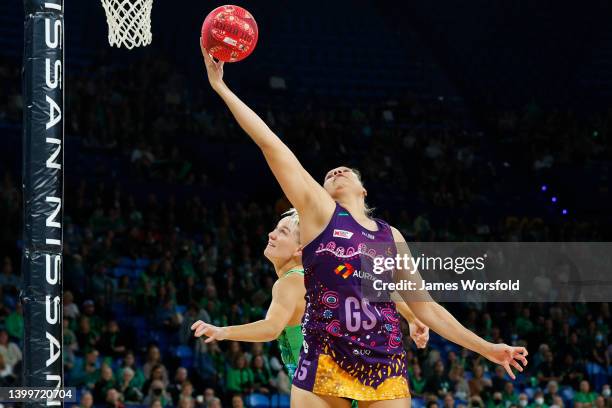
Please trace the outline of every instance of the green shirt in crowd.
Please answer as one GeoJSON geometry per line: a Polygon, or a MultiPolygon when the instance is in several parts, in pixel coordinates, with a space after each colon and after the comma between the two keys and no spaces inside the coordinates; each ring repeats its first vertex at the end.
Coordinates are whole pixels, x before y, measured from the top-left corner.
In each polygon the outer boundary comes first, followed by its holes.
{"type": "Polygon", "coordinates": [[[597,398],[597,394],[593,392],[583,393],[585,392],[577,392],[574,396],[574,402],[583,403],[593,403],[595,402],[597,398]]]}
{"type": "Polygon", "coordinates": [[[252,386],[254,379],[254,374],[250,368],[239,369],[235,368],[230,368],[227,373],[226,380],[227,380],[226,387],[228,391],[240,393],[244,391],[248,387],[252,386]]]}

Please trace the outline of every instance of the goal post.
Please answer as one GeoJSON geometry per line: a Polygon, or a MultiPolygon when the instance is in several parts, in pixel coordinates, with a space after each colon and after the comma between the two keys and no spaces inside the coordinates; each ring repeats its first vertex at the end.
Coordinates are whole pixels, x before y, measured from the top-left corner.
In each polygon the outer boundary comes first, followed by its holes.
{"type": "MultiPolygon", "coordinates": [[[[22,153],[23,219],[22,288],[20,299],[24,313],[23,387],[49,388],[64,387],[62,343],[62,266],[63,230],[64,112],[64,37],[63,0],[24,0],[25,18],[24,22],[23,95],[24,99],[22,153]]],[[[63,406],[62,402],[57,400],[24,403],[28,407],[63,406]]]]}

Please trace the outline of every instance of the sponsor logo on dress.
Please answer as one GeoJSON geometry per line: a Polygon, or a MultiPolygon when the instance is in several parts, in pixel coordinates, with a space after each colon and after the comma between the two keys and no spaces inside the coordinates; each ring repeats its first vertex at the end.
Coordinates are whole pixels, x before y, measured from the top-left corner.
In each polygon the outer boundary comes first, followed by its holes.
{"type": "Polygon", "coordinates": [[[347,230],[334,229],[333,233],[333,237],[337,237],[346,239],[350,239],[352,237],[353,233],[354,232],[346,231],[347,230]]]}
{"type": "Polygon", "coordinates": [[[354,270],[353,266],[347,262],[336,267],[334,271],[336,275],[340,275],[340,273],[344,280],[345,279],[346,279],[353,274],[354,270]]]}
{"type": "Polygon", "coordinates": [[[374,240],[375,238],[373,234],[365,232],[366,231],[362,231],[362,235],[363,235],[369,239],[374,240]]]}

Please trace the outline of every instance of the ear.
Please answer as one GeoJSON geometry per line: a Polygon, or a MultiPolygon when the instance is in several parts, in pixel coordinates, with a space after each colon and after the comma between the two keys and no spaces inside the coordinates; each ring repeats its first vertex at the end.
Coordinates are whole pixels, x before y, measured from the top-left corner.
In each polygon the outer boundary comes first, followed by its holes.
{"type": "Polygon", "coordinates": [[[302,245],[300,245],[293,254],[293,257],[300,258],[302,257],[302,254],[304,246],[302,245]]]}

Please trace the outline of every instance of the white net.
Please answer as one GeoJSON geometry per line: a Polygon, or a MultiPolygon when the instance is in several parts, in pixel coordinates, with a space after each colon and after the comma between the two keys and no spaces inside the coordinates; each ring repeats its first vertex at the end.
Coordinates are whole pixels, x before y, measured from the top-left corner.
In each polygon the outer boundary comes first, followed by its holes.
{"type": "Polygon", "coordinates": [[[108,39],[111,46],[124,47],[131,49],[135,47],[145,46],[151,43],[152,38],[151,29],[151,13],[153,0],[101,0],[106,14],[109,31],[108,39]]]}

